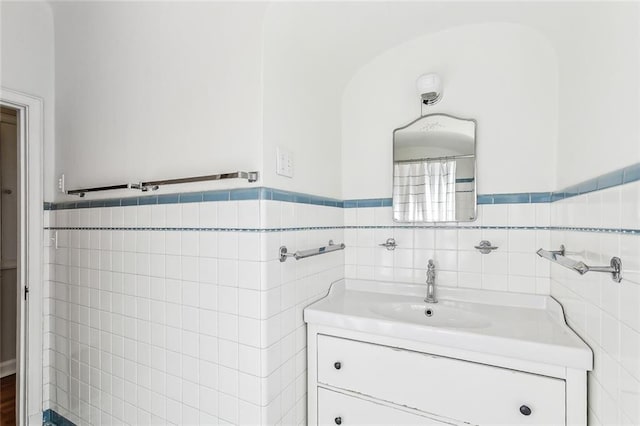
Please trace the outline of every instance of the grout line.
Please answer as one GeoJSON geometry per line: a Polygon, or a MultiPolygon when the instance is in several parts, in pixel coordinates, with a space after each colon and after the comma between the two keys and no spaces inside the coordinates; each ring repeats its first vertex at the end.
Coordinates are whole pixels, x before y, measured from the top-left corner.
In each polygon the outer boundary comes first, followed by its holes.
{"type": "Polygon", "coordinates": [[[555,231],[567,231],[601,233],[609,233],[635,235],[640,235],[640,229],[624,228],[578,227],[548,226],[492,226],[486,225],[464,226],[413,225],[346,225],[341,226],[296,227],[286,228],[208,228],[196,227],[192,228],[146,227],[44,227],[44,230],[56,231],[60,230],[75,231],[154,231],[177,232],[241,232],[264,233],[324,230],[355,229],[423,229],[448,230],[525,230],[540,231],[544,230],[555,231]]]}

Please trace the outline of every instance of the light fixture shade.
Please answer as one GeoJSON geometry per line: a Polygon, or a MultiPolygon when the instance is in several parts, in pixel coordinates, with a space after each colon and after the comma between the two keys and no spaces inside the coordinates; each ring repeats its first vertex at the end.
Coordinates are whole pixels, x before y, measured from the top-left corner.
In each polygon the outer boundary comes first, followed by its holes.
{"type": "Polygon", "coordinates": [[[416,86],[423,103],[427,105],[431,105],[436,103],[442,98],[442,83],[440,77],[434,73],[428,73],[420,76],[416,82],[416,86]]]}

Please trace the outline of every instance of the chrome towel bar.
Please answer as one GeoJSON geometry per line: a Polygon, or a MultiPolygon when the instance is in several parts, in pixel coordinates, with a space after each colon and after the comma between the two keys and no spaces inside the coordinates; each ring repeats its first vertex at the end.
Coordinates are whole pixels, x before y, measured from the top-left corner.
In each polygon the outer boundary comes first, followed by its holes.
{"type": "Polygon", "coordinates": [[[539,256],[572,270],[582,275],[586,274],[588,272],[603,272],[612,274],[612,280],[619,284],[622,281],[621,268],[621,259],[617,257],[611,257],[609,266],[591,266],[587,265],[583,262],[571,259],[565,256],[566,252],[564,245],[561,245],[560,250],[548,251],[549,250],[540,249],[536,252],[539,256]]]}
{"type": "Polygon", "coordinates": [[[334,244],[333,240],[329,240],[328,245],[319,248],[300,251],[297,251],[293,253],[289,253],[286,246],[281,246],[279,250],[280,262],[285,262],[287,258],[292,257],[298,260],[308,257],[314,256],[331,252],[339,250],[342,250],[346,247],[344,243],[334,244]]]}
{"type": "Polygon", "coordinates": [[[168,185],[220,180],[229,179],[245,179],[252,183],[258,181],[258,171],[251,172],[237,171],[237,172],[182,178],[161,180],[145,182],[114,185],[70,190],[66,191],[67,194],[85,197],[85,193],[121,189],[134,189],[146,192],[150,190],[155,191],[162,185],[168,185]]]}

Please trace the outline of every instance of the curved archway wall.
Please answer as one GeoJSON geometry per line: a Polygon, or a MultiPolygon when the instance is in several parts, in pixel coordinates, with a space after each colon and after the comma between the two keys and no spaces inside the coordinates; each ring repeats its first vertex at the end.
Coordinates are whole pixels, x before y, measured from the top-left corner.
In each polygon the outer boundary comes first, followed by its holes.
{"type": "Polygon", "coordinates": [[[391,135],[394,129],[411,121],[420,115],[421,108],[415,86],[415,78],[425,72],[436,72],[443,77],[443,98],[438,104],[425,109],[425,113],[443,112],[478,120],[478,193],[504,193],[550,191],[555,187],[555,160],[558,113],[558,69],[555,51],[548,40],[535,31],[521,25],[498,23],[485,23],[457,27],[417,38],[386,51],[358,70],[345,89],[342,100],[342,130],[343,192],[345,199],[391,197],[392,178],[392,150],[391,135]]]}
{"type": "MultiPolygon", "coordinates": [[[[479,113],[486,117],[493,111],[512,115],[528,129],[508,145],[514,147],[521,143],[530,152],[537,146],[534,158],[541,159],[541,152],[548,153],[550,160],[524,181],[511,178],[493,188],[492,177],[479,181],[483,191],[498,192],[502,189],[540,191],[559,189],[640,161],[640,150],[636,143],[640,130],[637,122],[639,90],[638,83],[638,5],[630,3],[513,3],[382,2],[378,3],[354,3],[272,4],[266,9],[263,27],[263,174],[265,185],[331,197],[358,198],[366,195],[351,192],[352,175],[347,173],[350,140],[344,139],[345,111],[340,112],[349,81],[364,67],[380,55],[405,43],[455,28],[459,37],[473,26],[488,23],[514,24],[513,35],[525,37],[522,41],[538,55],[549,49],[556,51],[555,59],[547,57],[552,63],[532,63],[523,51],[511,52],[531,67],[521,69],[531,80],[514,92],[530,97],[510,106],[496,105],[509,86],[500,82],[479,113]],[[292,179],[275,175],[276,149],[279,145],[294,151],[297,175],[292,179]],[[543,87],[537,71],[548,72],[555,66],[557,87],[543,87]],[[551,138],[525,144],[529,133],[551,138]],[[541,172],[545,172],[539,187],[530,184],[541,172]],[[618,152],[605,160],[596,152],[618,152]],[[517,116],[521,110],[530,113],[529,120],[517,116]],[[543,129],[537,127],[544,117],[550,118],[543,129]],[[538,85],[542,93],[527,90],[538,85]],[[523,26],[518,34],[515,25],[523,26]]],[[[413,87],[417,75],[429,69],[416,69],[416,75],[407,75],[403,104],[398,109],[414,108],[413,113],[399,114],[397,122],[390,123],[389,131],[419,113],[413,87]]],[[[461,87],[444,75],[446,96],[435,108],[456,107],[451,96],[461,87]]],[[[490,58],[477,52],[479,59],[473,64],[484,70],[490,70],[490,58]]],[[[486,132],[494,125],[492,120],[480,122],[479,131],[486,132]]],[[[481,46],[482,52],[500,54],[493,46],[481,46]]],[[[474,93],[483,89],[480,84],[464,88],[474,93]]],[[[482,138],[485,150],[496,140],[482,138]]],[[[445,56],[447,49],[442,45],[432,47],[445,56]]],[[[384,106],[378,101],[379,110],[391,111],[392,106],[384,106]]],[[[410,59],[430,65],[424,57],[410,59]]],[[[516,76],[508,76],[506,83],[515,83],[516,76]]],[[[452,58],[455,64],[462,64],[464,58],[452,58]]],[[[499,67],[490,77],[503,75],[499,67]]],[[[495,58],[501,63],[509,63],[508,58],[495,58]]],[[[500,45],[507,49],[507,40],[500,40],[500,45]]],[[[470,95],[466,107],[475,103],[470,95]]],[[[362,110],[371,107],[362,102],[362,110]]],[[[367,190],[381,193],[380,188],[367,190]]],[[[463,78],[463,70],[456,76],[463,78]]]]}

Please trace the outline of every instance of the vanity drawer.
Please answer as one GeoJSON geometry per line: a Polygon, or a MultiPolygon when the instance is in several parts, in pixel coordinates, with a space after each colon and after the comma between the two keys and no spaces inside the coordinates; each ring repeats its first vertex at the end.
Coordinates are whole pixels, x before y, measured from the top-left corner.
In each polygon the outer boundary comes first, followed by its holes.
{"type": "Polygon", "coordinates": [[[364,394],[379,399],[447,417],[476,424],[491,424],[558,425],[565,424],[565,384],[563,380],[481,364],[340,338],[318,334],[318,382],[332,386],[364,394]]]}
{"type": "Polygon", "coordinates": [[[340,425],[344,426],[363,425],[392,425],[396,426],[419,425],[445,425],[445,423],[377,403],[318,387],[318,425],[340,425]]]}

